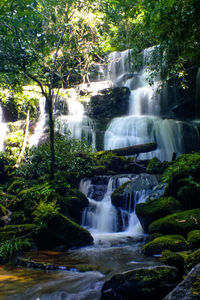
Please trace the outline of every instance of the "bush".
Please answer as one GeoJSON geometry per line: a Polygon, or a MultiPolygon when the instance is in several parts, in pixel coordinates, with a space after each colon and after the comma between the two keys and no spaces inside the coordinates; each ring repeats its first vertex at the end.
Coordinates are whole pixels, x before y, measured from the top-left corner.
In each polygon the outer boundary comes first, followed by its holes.
{"type": "MultiPolygon", "coordinates": [[[[75,173],[77,178],[90,175],[94,166],[94,162],[91,153],[91,149],[84,140],[77,140],[70,137],[61,137],[55,136],[55,171],[64,171],[71,172],[75,173]]],[[[49,141],[36,148],[36,147],[31,148],[26,154],[24,159],[19,169],[18,170],[18,174],[24,176],[28,178],[36,178],[49,174],[50,156],[50,145],[49,141]]]]}

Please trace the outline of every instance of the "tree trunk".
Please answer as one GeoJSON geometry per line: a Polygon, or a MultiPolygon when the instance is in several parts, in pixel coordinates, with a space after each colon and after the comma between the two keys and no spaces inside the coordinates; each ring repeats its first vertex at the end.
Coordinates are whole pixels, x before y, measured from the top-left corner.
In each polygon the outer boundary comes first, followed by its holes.
{"type": "Polygon", "coordinates": [[[143,144],[132,146],[121,148],[111,150],[107,150],[96,152],[97,154],[101,155],[109,153],[113,153],[120,156],[136,155],[137,154],[148,152],[155,150],[156,150],[157,146],[157,145],[154,141],[153,143],[143,144]]]}
{"type": "Polygon", "coordinates": [[[55,158],[54,141],[54,128],[53,111],[53,98],[50,94],[50,96],[46,98],[48,105],[49,122],[50,138],[50,150],[51,154],[50,167],[50,180],[52,180],[54,179],[55,163],[55,158]]]}

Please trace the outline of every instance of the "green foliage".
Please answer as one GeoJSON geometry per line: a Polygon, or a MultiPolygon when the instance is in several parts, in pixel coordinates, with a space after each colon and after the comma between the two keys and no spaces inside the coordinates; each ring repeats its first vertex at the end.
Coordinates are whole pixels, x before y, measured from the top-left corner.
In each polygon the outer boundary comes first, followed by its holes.
{"type": "Polygon", "coordinates": [[[46,222],[58,215],[60,209],[56,204],[56,202],[53,202],[53,201],[49,203],[44,201],[40,201],[33,213],[34,217],[35,215],[34,221],[37,225],[38,223],[38,228],[44,228],[48,225],[47,224],[46,222]]]}
{"type": "Polygon", "coordinates": [[[25,119],[26,117],[27,111],[30,110],[30,114],[31,118],[36,118],[38,115],[39,108],[38,103],[38,98],[34,97],[30,95],[27,95],[22,92],[16,92],[5,90],[6,91],[2,91],[4,90],[0,91],[0,100],[2,103],[5,110],[9,116],[10,117],[10,121],[16,121],[20,119],[25,119]]]}
{"type": "Polygon", "coordinates": [[[15,256],[18,252],[29,249],[30,248],[32,243],[31,243],[30,239],[20,238],[16,238],[18,239],[12,239],[14,240],[7,241],[1,244],[0,249],[0,257],[4,259],[4,260],[8,260],[10,262],[14,255],[15,256]]]}
{"type": "MultiPolygon", "coordinates": [[[[83,139],[81,141],[67,137],[57,137],[55,140],[55,171],[64,171],[71,172],[75,173],[77,178],[91,174],[94,165],[93,160],[91,154],[91,149],[83,139]]],[[[49,170],[50,152],[50,146],[48,141],[37,148],[33,148],[28,151],[25,158],[17,173],[28,178],[36,178],[48,174],[49,170]]]]}
{"type": "Polygon", "coordinates": [[[146,171],[147,173],[152,174],[162,174],[167,167],[168,163],[167,161],[162,162],[156,157],[154,157],[154,158],[150,160],[147,166],[146,171]]]}
{"type": "Polygon", "coordinates": [[[198,170],[200,173],[200,153],[194,153],[192,154],[184,154],[178,157],[176,161],[171,162],[169,166],[165,171],[163,175],[163,182],[168,182],[174,178],[181,176],[182,178],[188,176],[188,179],[190,175],[198,173],[198,170]]]}
{"type": "Polygon", "coordinates": [[[16,162],[21,150],[23,144],[24,138],[24,132],[23,130],[19,130],[17,131],[8,133],[5,139],[6,151],[15,162],[16,162]]]}

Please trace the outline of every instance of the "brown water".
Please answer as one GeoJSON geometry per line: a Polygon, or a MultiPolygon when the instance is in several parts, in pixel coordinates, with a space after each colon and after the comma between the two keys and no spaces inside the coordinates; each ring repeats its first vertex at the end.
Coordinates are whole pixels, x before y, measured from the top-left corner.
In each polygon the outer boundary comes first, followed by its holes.
{"type": "Polygon", "coordinates": [[[111,241],[109,236],[108,241],[100,242],[92,246],[70,251],[66,253],[62,254],[54,252],[51,255],[43,253],[33,253],[31,260],[37,263],[42,261],[48,264],[59,266],[62,270],[50,271],[20,267],[4,266],[0,268],[0,300],[66,300],[92,300],[99,299],[101,288],[105,280],[118,273],[144,266],[151,266],[159,263],[154,259],[144,257],[141,253],[141,242],[134,241],[129,238],[121,237],[111,241]],[[71,270],[63,270],[66,266],[71,270]]]}

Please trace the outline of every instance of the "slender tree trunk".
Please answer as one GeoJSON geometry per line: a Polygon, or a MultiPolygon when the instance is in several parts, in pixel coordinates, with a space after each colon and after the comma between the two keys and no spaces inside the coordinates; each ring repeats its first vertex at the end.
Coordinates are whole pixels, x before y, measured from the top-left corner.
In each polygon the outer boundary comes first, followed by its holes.
{"type": "Polygon", "coordinates": [[[54,179],[55,163],[55,157],[54,140],[54,128],[53,111],[53,99],[52,95],[48,95],[50,96],[46,99],[48,104],[49,123],[50,137],[50,152],[51,157],[50,162],[50,180],[52,180],[54,179]]]}

